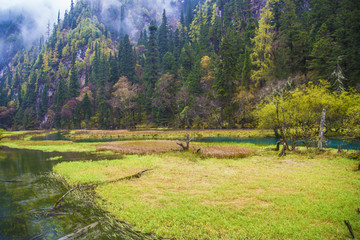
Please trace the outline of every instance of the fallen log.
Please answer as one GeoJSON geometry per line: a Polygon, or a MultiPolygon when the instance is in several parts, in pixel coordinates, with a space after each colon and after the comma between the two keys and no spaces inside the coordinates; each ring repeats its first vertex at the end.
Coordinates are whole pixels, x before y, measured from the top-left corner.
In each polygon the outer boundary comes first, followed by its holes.
{"type": "Polygon", "coordinates": [[[69,190],[56,202],[52,208],[52,210],[55,210],[64,198],[73,191],[80,188],[93,188],[93,189],[99,185],[107,184],[116,182],[124,180],[130,180],[136,178],[140,178],[142,174],[143,174],[148,171],[150,171],[153,169],[145,169],[133,175],[121,178],[116,180],[103,182],[102,183],[94,184],[80,185],[73,188],[69,190]]]}
{"type": "Polygon", "coordinates": [[[126,177],[125,177],[119,180],[129,180],[135,178],[140,178],[142,174],[148,171],[150,171],[153,169],[146,169],[144,170],[139,172],[133,175],[126,177]]]}
{"type": "Polygon", "coordinates": [[[154,169],[147,169],[143,170],[133,175],[125,177],[115,180],[105,182],[97,184],[99,185],[111,183],[113,183],[124,180],[130,180],[136,178],[140,178],[145,172],[153,170],[154,169]]]}
{"type": "Polygon", "coordinates": [[[346,225],[353,239],[355,238],[352,227],[349,221],[345,220],[344,221],[344,222],[346,225]]]}
{"type": "Polygon", "coordinates": [[[78,237],[82,235],[90,230],[94,228],[98,225],[98,222],[94,222],[96,223],[93,223],[80,229],[79,229],[72,233],[62,237],[57,240],[70,240],[78,237]]]}
{"type": "Polygon", "coordinates": [[[31,240],[38,240],[43,239],[44,236],[41,234],[36,236],[35,236],[30,239],[31,240]]]}
{"type": "Polygon", "coordinates": [[[69,194],[73,191],[80,188],[91,188],[89,187],[94,188],[95,186],[93,185],[81,185],[77,186],[69,190],[56,202],[52,208],[53,210],[56,209],[63,199],[69,194]]]}

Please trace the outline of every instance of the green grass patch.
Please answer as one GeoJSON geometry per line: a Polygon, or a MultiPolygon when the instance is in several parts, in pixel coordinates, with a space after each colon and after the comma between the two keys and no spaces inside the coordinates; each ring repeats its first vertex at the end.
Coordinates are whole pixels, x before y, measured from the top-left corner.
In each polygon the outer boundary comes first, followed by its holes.
{"type": "Polygon", "coordinates": [[[25,141],[21,140],[17,140],[15,141],[1,141],[1,145],[6,146],[12,148],[22,149],[39,150],[46,152],[95,152],[97,147],[98,143],[80,143],[69,141],[31,141],[29,140],[25,141]]]}
{"type": "Polygon", "coordinates": [[[64,162],[55,166],[54,171],[64,176],[71,184],[99,183],[119,179],[149,168],[154,170],[144,174],[141,178],[116,182],[99,186],[96,191],[104,201],[103,207],[119,219],[134,225],[137,230],[154,233],[167,238],[188,239],[239,239],[248,237],[250,239],[345,239],[351,237],[343,221],[349,219],[356,236],[360,234],[360,216],[355,210],[360,207],[360,174],[354,170],[356,161],[340,157],[329,157],[330,153],[310,157],[305,154],[291,153],[279,159],[274,152],[264,151],[250,157],[239,159],[224,159],[210,158],[204,159],[192,153],[172,152],[156,155],[128,155],[120,160],[108,160],[92,162],[64,162]]]}

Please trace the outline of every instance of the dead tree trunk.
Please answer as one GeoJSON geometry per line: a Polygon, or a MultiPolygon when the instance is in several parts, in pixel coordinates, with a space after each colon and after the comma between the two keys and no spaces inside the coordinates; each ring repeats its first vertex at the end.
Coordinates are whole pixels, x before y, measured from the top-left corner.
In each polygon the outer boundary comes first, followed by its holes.
{"type": "Polygon", "coordinates": [[[188,151],[190,147],[190,142],[195,138],[190,138],[190,135],[188,134],[187,133],[184,137],[184,139],[180,141],[186,142],[184,143],[187,145],[185,145],[182,143],[177,143],[181,148],[182,151],[188,151]]]}
{"type": "Polygon", "coordinates": [[[322,142],[323,140],[323,133],[325,122],[326,111],[326,107],[324,108],[323,108],[321,120],[320,125],[319,138],[318,145],[318,149],[321,150],[322,150],[323,146],[322,142]]]}
{"type": "Polygon", "coordinates": [[[338,146],[338,151],[336,152],[341,153],[342,152],[342,148],[340,143],[338,146]]]}
{"type": "Polygon", "coordinates": [[[280,156],[285,156],[286,154],[286,149],[288,148],[288,144],[287,143],[285,129],[286,131],[285,118],[285,112],[283,107],[282,109],[283,118],[282,131],[282,141],[283,147],[279,155],[280,156]]]}

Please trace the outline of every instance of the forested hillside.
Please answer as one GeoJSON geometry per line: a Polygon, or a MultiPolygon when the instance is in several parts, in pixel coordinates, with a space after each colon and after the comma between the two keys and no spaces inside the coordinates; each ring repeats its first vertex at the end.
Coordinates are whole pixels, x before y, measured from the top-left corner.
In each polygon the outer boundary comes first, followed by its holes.
{"type": "MultiPolygon", "coordinates": [[[[275,97],[309,82],[326,86],[329,91],[335,94],[350,90],[354,95],[360,88],[360,6],[356,0],[192,0],[164,2],[160,1],[120,0],[113,4],[109,1],[93,0],[79,0],[76,4],[71,1],[71,9],[53,25],[47,36],[39,37],[39,41],[31,47],[20,49],[0,70],[0,127],[10,129],[43,129],[47,128],[76,129],[118,129],[139,127],[218,128],[254,127],[260,111],[255,108],[260,102],[268,97],[275,97]]],[[[1,25],[0,29],[11,29],[1,25]]]]}

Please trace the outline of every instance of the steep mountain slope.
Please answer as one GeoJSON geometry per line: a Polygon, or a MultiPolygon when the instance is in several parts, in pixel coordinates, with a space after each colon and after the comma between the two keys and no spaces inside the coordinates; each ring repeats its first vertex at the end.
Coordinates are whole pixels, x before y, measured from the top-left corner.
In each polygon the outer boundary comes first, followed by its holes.
{"type": "Polygon", "coordinates": [[[351,0],[336,2],[325,0],[320,5],[317,1],[277,0],[260,1],[236,0],[198,1],[194,0],[176,1],[121,1],[80,0],[55,24],[47,41],[18,52],[0,75],[0,123],[2,128],[23,129],[48,128],[132,128],[138,125],[195,128],[254,127],[252,111],[260,100],[269,95],[276,94],[305,82],[323,79],[333,82],[333,91],[358,86],[359,57],[356,53],[359,48],[359,42],[357,5],[351,0]]]}

